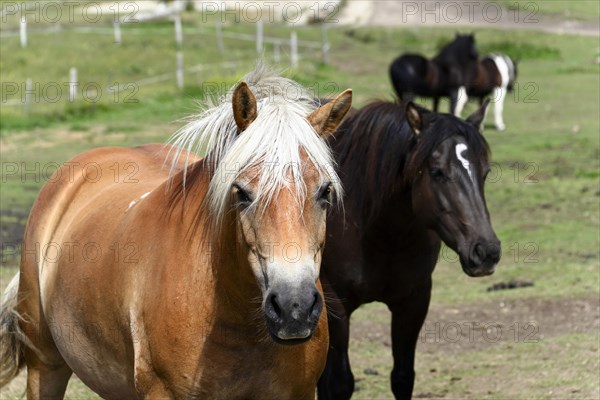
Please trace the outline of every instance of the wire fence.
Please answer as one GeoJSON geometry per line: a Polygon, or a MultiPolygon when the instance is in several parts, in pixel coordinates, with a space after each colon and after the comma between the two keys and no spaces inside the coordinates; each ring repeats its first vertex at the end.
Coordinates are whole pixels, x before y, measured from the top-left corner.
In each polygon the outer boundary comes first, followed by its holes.
{"type": "MultiPolygon", "coordinates": [[[[238,65],[252,62],[257,57],[196,64],[185,67],[183,40],[184,36],[201,35],[213,37],[220,53],[225,54],[224,38],[238,41],[253,42],[258,56],[265,56],[269,47],[273,61],[277,64],[284,62],[282,55],[287,55],[290,67],[296,68],[301,57],[300,53],[307,50],[311,52],[320,51],[322,63],[329,63],[330,46],[326,26],[322,24],[321,41],[300,40],[295,30],[289,29],[289,37],[281,37],[265,35],[263,21],[254,22],[256,29],[255,34],[227,31],[225,26],[218,18],[215,23],[205,26],[184,27],[180,13],[167,13],[158,17],[173,22],[173,33],[178,50],[176,54],[175,69],[124,84],[111,85],[104,88],[98,88],[96,83],[86,88],[83,96],[88,99],[98,98],[98,91],[105,90],[116,95],[122,92],[131,90],[132,85],[138,88],[165,82],[173,81],[180,91],[184,88],[186,74],[216,69],[236,68],[238,65]]],[[[65,28],[60,25],[34,29],[28,28],[26,18],[22,18],[20,29],[0,32],[0,39],[20,36],[21,47],[26,48],[30,39],[27,35],[48,34],[53,34],[66,31],[84,35],[112,35],[116,44],[122,43],[124,35],[148,35],[148,29],[128,27],[125,31],[121,30],[121,23],[115,22],[112,27],[77,26],[65,28]]],[[[28,78],[24,83],[21,98],[9,99],[6,92],[2,97],[1,105],[11,107],[22,106],[26,115],[30,114],[32,103],[40,103],[40,97],[36,95],[32,79],[28,78]]],[[[69,96],[64,97],[69,102],[76,102],[79,86],[77,65],[69,67],[68,74],[69,78],[68,85],[69,96]]],[[[157,17],[153,16],[145,21],[155,21],[157,17]]],[[[13,94],[14,90],[7,86],[4,91],[10,90],[13,94]]],[[[42,104],[46,100],[42,95],[42,104]]],[[[53,99],[48,103],[57,103],[53,99]]]]}

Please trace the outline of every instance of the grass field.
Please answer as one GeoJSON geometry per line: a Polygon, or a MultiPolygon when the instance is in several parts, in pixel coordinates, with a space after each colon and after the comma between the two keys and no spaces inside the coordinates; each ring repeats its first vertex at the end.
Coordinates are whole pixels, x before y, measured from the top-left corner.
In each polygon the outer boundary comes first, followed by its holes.
{"type": "MultiPolygon", "coordinates": [[[[494,227],[503,244],[503,257],[494,276],[474,280],[463,274],[451,251],[444,251],[434,275],[434,292],[427,329],[418,347],[415,396],[424,398],[521,399],[563,398],[600,399],[599,371],[600,227],[600,148],[598,39],[594,38],[481,29],[475,31],[480,52],[501,51],[519,59],[519,83],[505,105],[506,132],[499,133],[488,124],[484,132],[492,148],[495,174],[487,184],[486,195],[494,227]],[[534,281],[533,287],[487,293],[487,286],[512,279],[534,281]],[[457,324],[463,329],[454,335],[457,324]]],[[[0,137],[2,164],[1,216],[3,244],[13,243],[49,168],[86,149],[106,145],[129,145],[164,141],[182,123],[177,120],[195,109],[194,100],[203,95],[203,81],[232,84],[251,66],[255,53],[253,43],[226,41],[227,55],[219,55],[211,35],[191,33],[202,26],[187,17],[185,44],[186,65],[230,59],[245,59],[236,67],[186,75],[187,87],[180,94],[171,82],[141,87],[133,104],[106,98],[95,105],[80,100],[74,104],[33,105],[30,117],[24,117],[22,107],[2,107],[0,137]]],[[[70,67],[77,64],[82,82],[132,82],[173,69],[176,50],[170,25],[155,23],[135,28],[148,31],[143,35],[126,35],[122,46],[114,45],[111,36],[87,36],[82,40],[71,32],[32,35],[28,49],[18,49],[18,37],[2,38],[1,82],[22,82],[28,77],[43,83],[65,80],[70,67]]],[[[287,73],[325,96],[352,86],[358,108],[373,98],[393,98],[386,70],[392,58],[407,50],[432,55],[455,31],[440,28],[396,29],[331,27],[329,34],[332,47],[332,63],[328,66],[318,64],[319,52],[305,53],[298,68],[287,73]]],[[[351,360],[357,381],[356,399],[391,399],[388,380],[391,363],[388,311],[379,304],[369,304],[353,315],[351,360]]],[[[17,260],[5,252],[0,275],[3,287],[16,270],[17,260]]],[[[0,398],[17,398],[24,388],[22,377],[0,393],[0,398]]],[[[69,399],[95,398],[78,382],[71,382],[69,399]]],[[[321,33],[317,27],[297,28],[300,39],[319,40],[321,33]]],[[[265,33],[289,38],[288,29],[278,26],[266,26],[265,33]]],[[[252,33],[253,27],[239,23],[226,29],[252,33]]]]}
{"type": "Polygon", "coordinates": [[[525,16],[546,15],[570,19],[585,21],[597,22],[600,17],[600,3],[594,0],[577,0],[573,1],[563,0],[548,0],[526,1],[504,0],[500,0],[496,2],[510,9],[518,9],[523,12],[525,16]]]}

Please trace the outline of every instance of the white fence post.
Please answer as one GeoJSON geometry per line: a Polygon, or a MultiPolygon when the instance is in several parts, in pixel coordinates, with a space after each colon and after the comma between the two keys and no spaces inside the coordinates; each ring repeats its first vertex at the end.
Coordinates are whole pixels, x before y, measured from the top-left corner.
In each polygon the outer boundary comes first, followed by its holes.
{"type": "Polygon", "coordinates": [[[120,21],[119,20],[115,20],[113,24],[114,30],[114,35],[115,43],[120,44],[121,44],[122,40],[121,27],[120,21]]]}
{"type": "Polygon", "coordinates": [[[298,63],[298,41],[297,34],[294,30],[291,34],[290,42],[291,52],[291,64],[292,68],[293,68],[297,67],[298,63]]]}
{"type": "Polygon", "coordinates": [[[69,83],[69,101],[72,102],[76,99],[76,91],[78,84],[78,78],[77,69],[73,67],[73,68],[70,69],[69,76],[70,74],[69,83]]]}
{"type": "Polygon", "coordinates": [[[24,106],[24,111],[25,115],[29,115],[30,110],[30,106],[32,90],[32,81],[29,77],[26,81],[25,93],[24,106]]]}
{"type": "Polygon", "coordinates": [[[20,27],[20,39],[22,49],[27,47],[27,21],[26,16],[22,16],[21,18],[20,27]]]}
{"type": "Polygon", "coordinates": [[[328,40],[328,37],[327,28],[324,22],[321,26],[322,34],[322,48],[323,64],[328,65],[330,61],[329,56],[330,44],[328,40]]]}
{"type": "Polygon", "coordinates": [[[177,85],[180,90],[182,90],[184,86],[184,61],[183,52],[179,51],[177,53],[177,74],[176,72],[177,85]]]}
{"type": "Polygon", "coordinates": [[[263,22],[262,20],[258,20],[256,24],[256,49],[257,53],[261,54],[263,50],[264,36],[264,29],[263,22]]]}
{"type": "Polygon", "coordinates": [[[183,38],[182,23],[181,14],[177,14],[175,17],[174,23],[175,29],[175,33],[176,43],[178,47],[181,47],[183,42],[183,38]]]}

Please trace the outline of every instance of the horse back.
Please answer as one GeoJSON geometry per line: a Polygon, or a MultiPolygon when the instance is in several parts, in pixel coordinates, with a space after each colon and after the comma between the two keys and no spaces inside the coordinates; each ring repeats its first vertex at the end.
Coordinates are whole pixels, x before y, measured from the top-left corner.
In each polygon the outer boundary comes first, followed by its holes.
{"type": "Polygon", "coordinates": [[[404,54],[394,60],[390,66],[390,77],[397,94],[402,98],[402,93],[410,93],[423,96],[428,96],[434,94],[438,86],[440,86],[442,77],[438,68],[426,58],[420,55],[414,54],[404,54]]]}
{"type": "Polygon", "coordinates": [[[491,58],[487,57],[477,63],[476,62],[475,72],[471,78],[467,85],[467,91],[470,96],[483,97],[490,95],[496,87],[500,87],[502,83],[501,77],[495,62],[491,58]]]}

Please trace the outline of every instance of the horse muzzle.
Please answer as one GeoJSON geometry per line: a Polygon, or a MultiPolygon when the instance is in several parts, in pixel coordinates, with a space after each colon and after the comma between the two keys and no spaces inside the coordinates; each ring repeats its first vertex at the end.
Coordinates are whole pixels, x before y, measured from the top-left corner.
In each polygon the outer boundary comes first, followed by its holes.
{"type": "Polygon", "coordinates": [[[495,272],[495,267],[500,260],[501,252],[501,247],[500,242],[498,239],[488,242],[477,242],[470,246],[466,255],[462,252],[460,252],[460,259],[463,270],[466,274],[472,277],[481,277],[490,275],[495,272]]]}
{"type": "Polygon", "coordinates": [[[301,343],[309,340],[312,336],[319,320],[323,307],[323,300],[321,295],[314,284],[295,290],[275,289],[270,289],[265,297],[263,308],[269,333],[276,343],[289,345],[301,343]]]}

